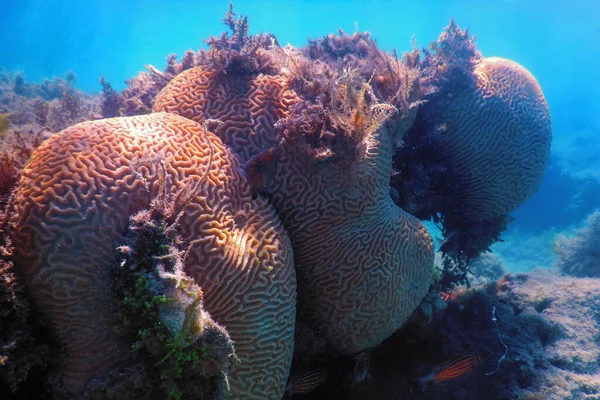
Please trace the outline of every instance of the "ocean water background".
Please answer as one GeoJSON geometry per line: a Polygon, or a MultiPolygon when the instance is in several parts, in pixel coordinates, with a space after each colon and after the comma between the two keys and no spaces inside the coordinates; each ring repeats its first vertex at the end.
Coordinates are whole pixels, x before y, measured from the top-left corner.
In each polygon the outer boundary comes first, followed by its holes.
{"type": "MultiPolygon", "coordinates": [[[[270,32],[275,34],[280,44],[305,45],[308,38],[317,38],[340,29],[350,33],[356,30],[369,31],[385,50],[397,49],[399,53],[410,50],[413,35],[419,48],[436,39],[452,17],[463,28],[476,35],[478,47],[484,56],[500,56],[514,60],[529,69],[539,81],[550,107],[553,125],[553,156],[539,192],[513,214],[516,218],[504,236],[505,242],[494,245],[494,250],[504,258],[507,269],[515,271],[528,270],[537,266],[549,266],[553,263],[552,242],[555,234],[582,222],[585,216],[600,206],[600,84],[600,61],[600,0],[462,0],[390,1],[241,1],[234,1],[235,12],[248,16],[251,33],[270,32]]],[[[2,41],[0,67],[12,71],[21,71],[28,82],[65,75],[68,70],[76,74],[78,88],[90,92],[100,92],[99,77],[104,76],[116,89],[123,89],[126,79],[133,77],[148,63],[162,69],[169,53],[183,54],[185,50],[204,47],[203,40],[224,30],[221,20],[228,7],[228,1],[175,0],[171,1],[140,0],[3,0],[0,16],[0,37],[2,41]]]]}

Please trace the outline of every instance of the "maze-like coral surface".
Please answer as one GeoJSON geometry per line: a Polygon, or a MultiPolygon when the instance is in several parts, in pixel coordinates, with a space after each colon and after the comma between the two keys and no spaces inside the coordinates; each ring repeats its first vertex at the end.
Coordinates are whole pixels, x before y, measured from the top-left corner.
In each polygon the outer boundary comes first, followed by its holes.
{"type": "MultiPolygon", "coordinates": [[[[200,122],[220,118],[225,125],[217,132],[220,138],[259,172],[265,169],[262,159],[252,157],[274,146],[280,151],[279,166],[273,178],[272,200],[290,235],[299,279],[299,311],[310,324],[324,335],[335,350],[345,353],[353,353],[375,346],[403,325],[427,292],[432,279],[431,264],[433,260],[431,239],[421,222],[394,205],[389,195],[393,134],[382,131],[382,141],[364,133],[372,127],[364,82],[334,83],[334,77],[339,72],[347,80],[357,74],[324,67],[318,83],[303,78],[303,83],[316,85],[313,89],[305,88],[307,100],[296,95],[284,77],[260,74],[239,76],[234,73],[225,75],[197,67],[179,74],[157,96],[153,110],[174,112],[200,122]],[[321,139],[335,142],[337,162],[319,162],[309,154],[307,142],[321,139]],[[289,114],[293,105],[306,100],[307,108],[319,110],[312,114],[289,114]],[[275,129],[275,123],[288,116],[288,127],[275,129]],[[356,129],[342,118],[356,117],[356,129]],[[369,136],[355,150],[361,135],[369,136]],[[325,105],[315,102],[315,98],[340,100],[325,100],[325,105]],[[343,108],[348,114],[340,118],[338,108],[343,108]],[[322,123],[329,116],[338,123],[322,123]],[[350,138],[349,129],[355,129],[355,138],[350,138]],[[327,132],[333,124],[339,132],[327,132]]],[[[305,59],[298,59],[299,69],[319,68],[305,59]]]]}
{"type": "Polygon", "coordinates": [[[482,59],[473,70],[474,88],[459,87],[452,91],[453,97],[445,100],[438,110],[442,112],[446,124],[441,134],[445,153],[454,163],[454,177],[464,195],[463,215],[473,221],[479,221],[512,211],[538,190],[549,154],[551,141],[551,125],[548,107],[540,87],[535,78],[522,66],[510,60],[494,57],[482,59]]]}
{"type": "Polygon", "coordinates": [[[182,212],[177,230],[183,247],[190,246],[183,268],[202,287],[206,309],[231,335],[240,362],[234,365],[230,377],[231,390],[227,397],[241,399],[281,399],[291,363],[295,313],[296,284],[289,241],[273,209],[262,199],[253,200],[238,160],[218,138],[194,122],[176,115],[158,113],[145,116],[118,118],[78,124],[63,131],[42,144],[33,155],[11,200],[16,265],[25,273],[28,289],[65,346],[68,358],[64,374],[65,385],[71,394],[80,394],[89,378],[103,376],[122,355],[132,354],[113,335],[114,313],[110,306],[110,267],[116,256],[116,247],[127,228],[129,216],[149,206],[151,200],[164,192],[172,203],[174,216],[182,212]]]}
{"type": "Polygon", "coordinates": [[[316,162],[303,150],[286,141],[281,144],[281,156],[274,184],[273,203],[286,226],[292,240],[298,276],[298,313],[326,337],[330,346],[343,353],[351,354],[377,345],[403,326],[427,292],[432,281],[433,245],[429,234],[421,221],[396,206],[389,195],[389,179],[391,168],[392,136],[382,129],[371,137],[367,137],[357,150],[360,154],[355,163],[337,162],[316,162]]]}
{"type": "Polygon", "coordinates": [[[281,140],[274,127],[276,121],[284,116],[288,108],[295,99],[295,93],[288,88],[284,77],[263,74],[253,75],[224,75],[217,71],[200,66],[185,71],[175,77],[156,97],[153,108],[155,112],[164,111],[184,116],[202,124],[207,119],[218,119],[223,123],[218,132],[219,137],[245,161],[277,144],[281,140]]]}

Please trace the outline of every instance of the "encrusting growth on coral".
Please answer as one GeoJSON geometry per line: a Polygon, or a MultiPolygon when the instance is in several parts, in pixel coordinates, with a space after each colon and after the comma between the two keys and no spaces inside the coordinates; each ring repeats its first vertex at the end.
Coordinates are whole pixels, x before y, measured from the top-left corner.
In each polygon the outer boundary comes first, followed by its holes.
{"type": "Polygon", "coordinates": [[[124,244],[119,247],[124,259],[113,268],[114,294],[122,327],[118,330],[132,345],[135,356],[144,366],[150,385],[145,390],[166,399],[198,399],[221,398],[227,387],[227,377],[231,364],[236,358],[232,342],[226,330],[215,322],[203,306],[203,291],[183,270],[183,262],[186,252],[176,246],[178,216],[173,214],[173,208],[162,193],[152,203],[150,209],[141,211],[131,217],[129,232],[124,244]]]}

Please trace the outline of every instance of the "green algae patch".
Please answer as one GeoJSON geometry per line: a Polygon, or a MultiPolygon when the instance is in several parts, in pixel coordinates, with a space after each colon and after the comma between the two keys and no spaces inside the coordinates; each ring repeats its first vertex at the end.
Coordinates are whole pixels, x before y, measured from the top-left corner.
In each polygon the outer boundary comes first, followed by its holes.
{"type": "Polygon", "coordinates": [[[203,306],[203,293],[200,287],[183,272],[183,260],[186,254],[176,246],[177,233],[175,229],[178,217],[169,223],[163,209],[155,204],[152,209],[139,212],[131,218],[129,232],[123,244],[119,249],[122,258],[113,270],[113,290],[121,323],[117,329],[119,334],[129,343],[136,362],[141,363],[152,387],[147,389],[152,396],[169,399],[220,399],[227,387],[227,373],[231,364],[236,358],[232,342],[226,330],[214,321],[203,306]]]}

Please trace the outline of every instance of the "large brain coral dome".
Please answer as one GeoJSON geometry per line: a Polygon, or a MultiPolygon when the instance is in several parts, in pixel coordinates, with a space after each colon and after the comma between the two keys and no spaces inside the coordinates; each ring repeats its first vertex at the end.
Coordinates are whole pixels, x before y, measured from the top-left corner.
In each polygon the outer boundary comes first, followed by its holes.
{"type": "Polygon", "coordinates": [[[326,338],[331,348],[343,353],[354,353],[375,346],[403,325],[427,292],[431,283],[433,255],[431,238],[420,221],[393,204],[388,192],[393,143],[403,134],[415,114],[411,102],[418,99],[418,71],[379,50],[367,34],[342,35],[330,36],[324,41],[316,41],[303,53],[291,48],[268,48],[272,56],[269,72],[239,73],[200,66],[184,72],[170,82],[156,98],[153,110],[173,112],[200,121],[216,118],[223,119],[223,126],[216,133],[247,162],[246,168],[252,182],[269,183],[269,197],[283,221],[292,241],[298,278],[300,316],[326,338]],[[265,179],[253,179],[263,173],[265,179]]]}
{"type": "Polygon", "coordinates": [[[190,246],[184,262],[185,272],[199,284],[204,294],[204,306],[230,334],[240,361],[232,367],[228,397],[243,399],[279,399],[283,393],[292,358],[295,309],[296,284],[289,241],[273,209],[261,198],[253,199],[250,187],[242,176],[240,163],[218,138],[193,121],[172,114],[159,113],[146,116],[119,118],[78,124],[54,136],[35,151],[11,200],[16,266],[25,274],[28,288],[34,300],[45,313],[66,350],[67,360],[63,375],[64,384],[71,395],[81,394],[89,378],[102,376],[121,358],[126,358],[132,353],[120,344],[112,331],[116,323],[110,301],[110,264],[116,256],[116,247],[126,231],[130,215],[148,207],[161,188],[170,196],[175,214],[181,214],[177,229],[181,242],[190,246]],[[167,174],[159,175],[159,168],[164,168],[167,174]]]}

